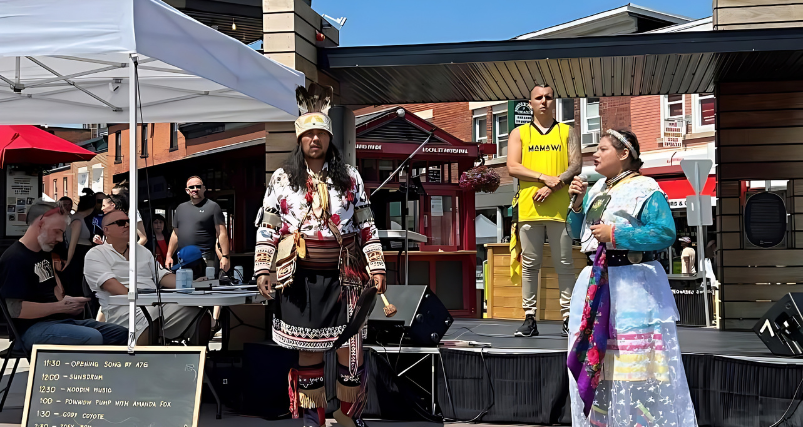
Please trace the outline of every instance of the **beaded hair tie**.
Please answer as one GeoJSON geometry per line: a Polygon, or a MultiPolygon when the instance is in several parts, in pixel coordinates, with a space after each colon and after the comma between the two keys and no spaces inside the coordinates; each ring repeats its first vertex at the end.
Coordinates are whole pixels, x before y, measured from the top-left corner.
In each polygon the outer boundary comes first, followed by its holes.
{"type": "Polygon", "coordinates": [[[626,149],[627,147],[635,160],[639,158],[639,153],[635,150],[633,146],[622,134],[615,130],[610,129],[606,132],[610,135],[614,137],[625,145],[626,149]]]}

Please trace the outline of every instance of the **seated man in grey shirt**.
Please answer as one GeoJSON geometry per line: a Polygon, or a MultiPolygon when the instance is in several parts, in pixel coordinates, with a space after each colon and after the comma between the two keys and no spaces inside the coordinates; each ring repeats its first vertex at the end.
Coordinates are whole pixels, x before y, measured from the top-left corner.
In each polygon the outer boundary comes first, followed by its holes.
{"type": "MultiPolygon", "coordinates": [[[[108,322],[123,325],[128,325],[129,305],[110,305],[110,297],[114,295],[124,295],[128,293],[129,243],[130,223],[127,214],[118,210],[113,210],[103,216],[103,230],[106,237],[106,243],[93,248],[87,253],[84,269],[85,278],[89,286],[97,295],[103,312],[108,322]]],[[[205,310],[199,307],[186,307],[173,304],[166,304],[162,308],[165,339],[172,340],[190,338],[194,344],[206,345],[209,339],[208,332],[211,327],[211,319],[205,310]],[[206,322],[198,329],[201,336],[193,336],[197,322],[206,322]]],[[[137,256],[137,289],[156,289],[158,283],[160,287],[175,288],[176,276],[157,264],[149,250],[143,246],[136,244],[137,256]]],[[[149,324],[140,309],[137,309],[136,332],[140,344],[147,344],[148,333],[143,335],[149,324]]],[[[159,308],[151,306],[146,308],[152,320],[159,318],[159,308]]]]}

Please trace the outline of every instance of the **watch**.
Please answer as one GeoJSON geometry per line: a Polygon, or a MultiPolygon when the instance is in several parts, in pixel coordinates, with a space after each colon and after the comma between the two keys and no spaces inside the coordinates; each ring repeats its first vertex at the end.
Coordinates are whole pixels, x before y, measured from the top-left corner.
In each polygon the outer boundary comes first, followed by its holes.
{"type": "Polygon", "coordinates": [[[230,255],[222,255],[222,258],[228,258],[226,259],[230,258],[230,255]]]}

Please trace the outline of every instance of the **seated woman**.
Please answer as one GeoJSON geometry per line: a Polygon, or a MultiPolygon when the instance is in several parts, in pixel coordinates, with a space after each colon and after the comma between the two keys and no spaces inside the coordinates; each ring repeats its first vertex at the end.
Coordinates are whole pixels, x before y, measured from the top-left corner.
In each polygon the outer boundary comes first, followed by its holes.
{"type": "Polygon", "coordinates": [[[675,226],[667,198],[655,180],[638,174],[641,166],[639,143],[632,132],[610,130],[601,140],[593,157],[596,171],[605,177],[587,191],[587,184],[575,177],[568,192],[577,195],[567,222],[573,238],[581,239],[582,251],[593,260],[593,266],[584,268],[575,285],[571,303],[569,327],[570,339],[568,360],[573,426],[618,426],[651,425],[692,427],[697,424],[679,348],[676,325],[679,316],[665,271],[654,258],[654,253],[674,244],[675,226]]]}

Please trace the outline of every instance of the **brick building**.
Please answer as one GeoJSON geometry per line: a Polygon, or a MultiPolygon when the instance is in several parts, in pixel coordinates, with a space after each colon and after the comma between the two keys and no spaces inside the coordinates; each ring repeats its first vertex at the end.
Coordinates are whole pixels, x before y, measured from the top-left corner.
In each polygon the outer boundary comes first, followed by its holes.
{"type": "MultiPolygon", "coordinates": [[[[679,165],[682,159],[714,159],[714,95],[688,95],[561,99],[557,100],[556,120],[572,125],[582,142],[584,167],[582,172],[593,179],[600,177],[594,171],[591,156],[596,149],[601,133],[608,129],[630,129],[638,136],[645,163],[642,172],[657,179],[669,196],[675,211],[679,234],[695,237],[696,231],[685,226],[685,197],[691,190],[679,165]],[[680,132],[667,132],[667,123],[681,126],[680,132]]],[[[515,193],[516,182],[507,172],[506,162],[508,133],[517,126],[511,116],[516,100],[490,102],[467,102],[435,104],[408,104],[403,107],[464,140],[496,144],[496,155],[487,158],[485,163],[495,168],[502,178],[502,186],[494,194],[476,194],[476,211],[497,224],[497,243],[509,235],[510,225],[509,207],[515,193]]],[[[516,37],[520,40],[538,38],[595,36],[652,32],[709,31],[713,30],[711,18],[694,20],[629,4],[622,7],[516,37]]],[[[356,110],[357,115],[386,108],[387,105],[356,110]]],[[[713,169],[706,195],[714,191],[713,169]]]]}

